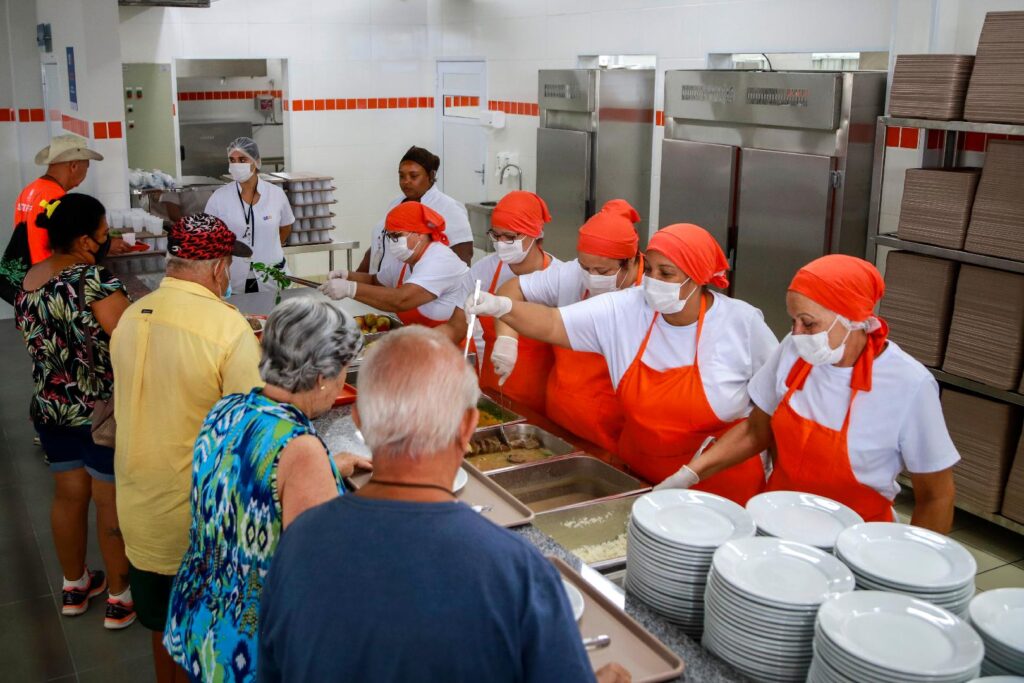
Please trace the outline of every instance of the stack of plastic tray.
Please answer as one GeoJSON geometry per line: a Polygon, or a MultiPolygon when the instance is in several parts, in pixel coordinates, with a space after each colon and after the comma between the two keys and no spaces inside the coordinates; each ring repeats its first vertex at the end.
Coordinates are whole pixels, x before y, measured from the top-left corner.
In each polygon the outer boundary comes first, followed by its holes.
{"type": "Polygon", "coordinates": [[[976,169],[945,170],[923,169],[908,169],[906,173],[897,236],[901,239],[953,249],[963,249],[980,172],[976,169]]]}
{"type": "Polygon", "coordinates": [[[1021,421],[1020,410],[1017,406],[949,389],[943,389],[941,400],[945,420],[951,437],[962,459],[953,469],[957,500],[971,505],[974,509],[994,513],[1001,510],[1003,492],[1019,437],[1021,421]]]}
{"type": "Polygon", "coordinates": [[[977,188],[964,248],[971,252],[1010,259],[1024,260],[1024,191],[1024,142],[1018,142],[993,140],[989,143],[980,180],[977,188]]]}
{"type": "Polygon", "coordinates": [[[1020,385],[1024,347],[1024,274],[1006,272],[970,265],[961,265],[958,279],[952,320],[942,369],[952,374],[971,379],[1001,390],[1016,390],[1020,385]]]}
{"type": "Polygon", "coordinates": [[[1024,123],[1024,12],[988,12],[980,36],[965,105],[965,118],[970,121],[1013,123],[1024,123]]]}
{"type": "Polygon", "coordinates": [[[974,61],[974,56],[947,54],[900,54],[896,58],[890,95],[890,115],[899,117],[920,118],[944,120],[958,120],[963,117],[964,103],[974,61]]]}
{"type": "Polygon", "coordinates": [[[296,172],[290,173],[281,172],[274,174],[284,181],[284,187],[296,219],[287,246],[328,243],[332,241],[333,221],[336,215],[333,211],[333,205],[337,203],[334,194],[336,188],[331,177],[309,173],[296,172]]]}
{"type": "Polygon", "coordinates": [[[890,337],[921,363],[929,367],[941,367],[945,353],[948,330],[953,308],[953,298],[959,265],[952,261],[904,252],[892,252],[887,256],[885,275],[886,292],[881,304],[880,313],[890,325],[890,337]]]}

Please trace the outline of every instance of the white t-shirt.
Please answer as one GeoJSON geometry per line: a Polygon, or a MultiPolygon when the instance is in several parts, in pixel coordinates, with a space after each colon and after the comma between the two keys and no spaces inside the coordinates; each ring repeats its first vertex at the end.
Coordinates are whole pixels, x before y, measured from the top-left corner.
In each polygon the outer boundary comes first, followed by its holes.
{"type": "MultiPolygon", "coordinates": [[[[451,317],[455,307],[462,307],[469,293],[466,289],[466,279],[469,269],[461,259],[448,247],[439,243],[432,243],[424,252],[415,266],[408,266],[402,284],[415,284],[435,295],[437,298],[419,307],[420,313],[433,320],[446,321],[451,317]]],[[[404,264],[393,257],[390,253],[386,253],[376,276],[380,284],[389,287],[396,287],[404,264]]]]}
{"type": "MultiPolygon", "coordinates": [[[[703,387],[710,406],[719,419],[726,422],[746,416],[752,408],[747,391],[748,382],[767,360],[779,342],[765,323],[761,311],[744,302],[713,291],[714,303],[706,312],[699,348],[699,363],[703,387]]],[[[616,388],[637,354],[655,313],[645,301],[641,286],[601,295],[559,309],[573,350],[599,353],[605,356],[613,384],[616,388]]],[[[659,315],[642,359],[644,364],[658,372],[693,365],[697,323],[686,326],[671,326],[659,315]]]]}
{"type": "MultiPolygon", "coordinates": [[[[419,199],[421,203],[439,213],[445,220],[445,232],[451,246],[473,241],[473,237],[466,208],[462,203],[443,193],[434,185],[419,199]]],[[[385,251],[383,242],[385,221],[381,220],[374,228],[371,238],[370,274],[374,274],[379,270],[382,257],[385,251]]],[[[405,196],[394,199],[389,205],[385,214],[403,202],[405,196]]]]}
{"type": "MultiPolygon", "coordinates": [[[[905,469],[914,473],[928,473],[943,470],[958,462],[960,457],[948,433],[940,405],[938,385],[926,368],[890,340],[886,349],[874,360],[871,392],[858,392],[852,407],[847,446],[853,472],[858,481],[892,500],[900,490],[895,478],[905,469]]],[[[842,429],[851,393],[850,384],[853,367],[815,366],[808,376],[803,389],[795,392],[789,402],[796,414],[834,430],[842,429]]],[[[773,414],[787,391],[785,381],[798,357],[791,336],[787,336],[749,384],[751,400],[766,413],[773,414]]]]}
{"type": "Polygon", "coordinates": [[[581,301],[586,290],[583,273],[576,258],[569,262],[554,263],[544,270],[524,275],[519,277],[519,286],[527,301],[551,307],[565,306],[581,301]]]}
{"type": "MultiPolygon", "coordinates": [[[[280,242],[280,227],[294,224],[295,218],[284,191],[274,184],[258,179],[256,188],[260,198],[253,207],[254,231],[247,226],[245,216],[249,210],[249,205],[243,203],[239,196],[238,183],[231,182],[217,189],[206,204],[205,212],[221,219],[239,239],[253,248],[252,259],[234,256],[231,271],[231,286],[237,292],[243,292],[247,278],[253,277],[249,262],[254,261],[276,266],[286,259],[280,242]]],[[[258,278],[261,292],[276,288],[275,282],[265,283],[258,278]]]]}

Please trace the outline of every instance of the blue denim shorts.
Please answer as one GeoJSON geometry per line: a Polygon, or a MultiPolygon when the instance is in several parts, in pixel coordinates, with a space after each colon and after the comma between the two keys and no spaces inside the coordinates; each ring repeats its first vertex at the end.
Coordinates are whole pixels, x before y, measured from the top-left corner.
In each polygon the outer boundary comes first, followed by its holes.
{"type": "Polygon", "coordinates": [[[50,470],[55,473],[65,472],[84,467],[93,478],[106,482],[114,482],[114,449],[94,444],[89,426],[73,427],[58,427],[36,424],[35,427],[40,439],[41,444],[48,458],[50,470]]]}

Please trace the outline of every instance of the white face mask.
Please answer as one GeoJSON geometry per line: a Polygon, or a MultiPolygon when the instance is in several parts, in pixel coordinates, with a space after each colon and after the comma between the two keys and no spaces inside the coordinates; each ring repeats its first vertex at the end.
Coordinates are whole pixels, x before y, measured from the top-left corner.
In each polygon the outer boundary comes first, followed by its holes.
{"type": "Polygon", "coordinates": [[[584,270],[583,273],[583,280],[586,290],[592,295],[597,295],[608,292],[615,291],[619,288],[618,281],[618,277],[621,271],[621,268],[613,274],[605,275],[592,274],[584,270]]]}
{"type": "Polygon", "coordinates": [[[829,342],[829,332],[841,318],[837,316],[827,330],[813,334],[796,334],[792,335],[793,342],[799,356],[812,366],[825,365],[835,365],[841,361],[845,352],[847,340],[852,330],[844,324],[846,328],[846,335],[837,348],[831,349],[829,342]]]}
{"type": "Polygon", "coordinates": [[[679,298],[682,286],[691,280],[687,278],[683,283],[675,283],[662,281],[646,275],[643,280],[643,291],[645,300],[650,307],[663,315],[678,313],[684,308],[688,301],[700,287],[695,287],[687,297],[683,299],[679,298]]]}
{"type": "Polygon", "coordinates": [[[396,241],[386,240],[386,249],[393,257],[402,262],[406,262],[414,256],[414,250],[409,248],[408,243],[408,237],[403,235],[396,241]]]}
{"type": "Polygon", "coordinates": [[[525,238],[520,240],[515,240],[510,243],[498,241],[493,242],[495,249],[500,260],[506,264],[513,265],[521,263],[528,255],[530,249],[524,248],[525,238]]]}
{"type": "Polygon", "coordinates": [[[236,182],[241,183],[246,181],[254,174],[250,163],[229,163],[229,173],[232,179],[236,182]]]}

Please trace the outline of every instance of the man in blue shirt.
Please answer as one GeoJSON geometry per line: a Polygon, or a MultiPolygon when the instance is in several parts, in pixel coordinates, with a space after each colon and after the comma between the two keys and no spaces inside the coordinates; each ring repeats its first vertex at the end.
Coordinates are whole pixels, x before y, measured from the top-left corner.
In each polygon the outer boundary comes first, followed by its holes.
{"type": "MultiPolygon", "coordinates": [[[[434,330],[416,326],[393,332],[370,349],[361,371],[356,420],[374,456],[374,478],[355,495],[343,496],[299,516],[282,537],[264,588],[260,620],[259,680],[269,683],[280,681],[467,682],[593,682],[595,678],[557,572],[527,541],[498,527],[456,500],[450,488],[477,423],[477,379],[451,342],[434,330]]],[[[629,674],[618,665],[608,665],[596,674],[600,683],[629,683],[629,674]]]]}

